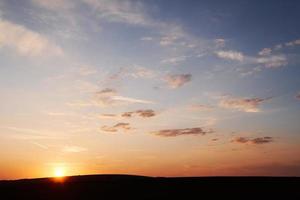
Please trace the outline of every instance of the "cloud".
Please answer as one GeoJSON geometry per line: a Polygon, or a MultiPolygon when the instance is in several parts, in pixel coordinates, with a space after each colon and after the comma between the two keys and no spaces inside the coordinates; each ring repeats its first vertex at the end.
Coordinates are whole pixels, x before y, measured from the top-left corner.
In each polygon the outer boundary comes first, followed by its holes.
{"type": "Polygon", "coordinates": [[[264,102],[270,99],[271,98],[264,98],[266,99],[258,98],[239,98],[225,97],[220,100],[219,105],[220,107],[230,109],[234,109],[239,111],[248,112],[260,112],[259,106],[264,102]]]}
{"type": "Polygon", "coordinates": [[[144,118],[154,117],[156,115],[155,111],[154,111],[150,109],[145,109],[147,110],[138,110],[130,112],[125,112],[120,116],[129,118],[132,117],[134,116],[132,115],[137,115],[144,118]]]}
{"type": "Polygon", "coordinates": [[[97,92],[96,93],[96,100],[99,105],[104,106],[113,104],[114,102],[112,98],[112,97],[116,95],[117,93],[115,89],[107,88],[104,89],[97,92]]]}
{"type": "Polygon", "coordinates": [[[134,112],[136,113],[141,117],[147,118],[155,116],[156,114],[153,110],[149,109],[145,110],[138,110],[134,112]]]}
{"type": "Polygon", "coordinates": [[[73,85],[72,86],[74,90],[76,90],[81,93],[95,93],[98,89],[98,85],[89,81],[87,81],[78,79],[73,81],[73,85]]]}
{"type": "Polygon", "coordinates": [[[93,67],[85,65],[81,66],[77,69],[77,71],[78,75],[83,76],[87,76],[96,74],[98,71],[93,67]]]}
{"type": "Polygon", "coordinates": [[[225,59],[238,61],[242,61],[244,60],[244,56],[243,53],[235,51],[218,51],[216,52],[215,52],[218,57],[221,58],[225,59]]]}
{"type": "Polygon", "coordinates": [[[148,26],[152,24],[152,22],[146,14],[144,7],[142,3],[137,1],[121,0],[81,0],[93,9],[96,13],[99,18],[104,19],[110,22],[118,22],[136,25],[148,26]]]}
{"type": "Polygon", "coordinates": [[[161,46],[168,46],[174,44],[176,40],[178,40],[179,37],[175,35],[167,35],[162,37],[161,36],[160,42],[159,42],[161,46]]]}
{"type": "Polygon", "coordinates": [[[187,83],[191,81],[192,75],[190,74],[176,74],[174,75],[167,75],[164,80],[165,80],[170,88],[175,89],[181,87],[187,83]]]}
{"type": "Polygon", "coordinates": [[[124,67],[120,68],[118,72],[110,76],[109,79],[114,80],[116,80],[124,77],[128,77],[137,79],[138,78],[149,79],[153,78],[157,75],[155,71],[152,70],[144,67],[133,65],[135,66],[129,67],[124,67]]]}
{"type": "Polygon", "coordinates": [[[154,71],[147,68],[138,66],[135,66],[130,69],[132,70],[128,70],[128,76],[135,78],[139,78],[150,79],[155,77],[156,75],[156,73],[154,71]]]}
{"type": "Polygon", "coordinates": [[[152,132],[152,134],[163,137],[173,137],[185,135],[205,135],[214,131],[210,130],[204,130],[203,128],[197,127],[196,128],[192,128],[178,129],[168,129],[156,131],[152,132]]]}
{"type": "Polygon", "coordinates": [[[133,116],[134,112],[124,112],[121,116],[123,117],[130,118],[133,116]]]}
{"type": "Polygon", "coordinates": [[[225,45],[226,40],[222,38],[218,38],[214,40],[215,43],[217,47],[224,47],[225,45]]]}
{"type": "Polygon", "coordinates": [[[46,115],[51,116],[69,116],[70,114],[62,112],[45,112],[46,115]]]}
{"type": "Polygon", "coordinates": [[[267,137],[259,137],[251,139],[249,138],[244,137],[240,137],[234,138],[231,142],[235,143],[250,144],[263,144],[270,143],[274,141],[272,137],[265,136],[267,137]]]}
{"type": "Polygon", "coordinates": [[[145,100],[133,98],[121,96],[113,96],[112,99],[116,101],[119,101],[127,103],[133,103],[148,104],[154,104],[154,102],[152,101],[145,100]]]}
{"type": "Polygon", "coordinates": [[[176,45],[176,48],[188,47],[188,49],[193,48],[195,47],[197,43],[196,40],[187,33],[180,25],[176,24],[164,23],[160,22],[157,27],[161,33],[161,35],[159,39],[159,42],[160,46],[166,47],[170,46],[175,47],[176,45]]]}
{"type": "Polygon", "coordinates": [[[87,151],[87,149],[82,147],[76,146],[65,146],[62,150],[63,152],[70,153],[78,153],[82,152],[87,151]]]}
{"type": "Polygon", "coordinates": [[[31,0],[31,1],[33,4],[46,9],[51,10],[66,9],[71,7],[72,6],[71,1],[67,0],[31,0]]]}
{"type": "Polygon", "coordinates": [[[115,119],[119,117],[115,114],[102,114],[98,117],[101,119],[115,119]]]}
{"type": "Polygon", "coordinates": [[[300,39],[299,39],[285,43],[286,46],[291,46],[289,47],[293,46],[300,45],[300,39]]]}
{"type": "Polygon", "coordinates": [[[197,46],[198,40],[183,30],[182,26],[175,23],[165,22],[152,17],[148,11],[152,9],[146,7],[150,5],[146,4],[142,1],[122,0],[80,0],[91,8],[93,12],[102,20],[110,22],[124,23],[137,26],[141,26],[147,28],[151,28],[151,30],[157,32],[158,38],[148,37],[143,37],[142,40],[145,41],[159,41],[160,45],[165,47],[170,46],[176,46],[176,48],[184,50],[194,48],[197,46]]]}
{"type": "Polygon", "coordinates": [[[270,48],[265,48],[261,50],[258,54],[262,56],[269,56],[272,52],[280,50],[286,47],[291,47],[295,46],[300,45],[300,39],[298,39],[284,43],[277,44],[274,46],[270,48]]]}
{"type": "Polygon", "coordinates": [[[162,60],[161,63],[166,64],[178,65],[180,63],[186,60],[187,56],[177,56],[179,57],[174,57],[162,60]]]}
{"type": "Polygon", "coordinates": [[[142,37],[141,40],[144,41],[152,41],[154,39],[151,37],[142,37]]]}
{"type": "Polygon", "coordinates": [[[148,118],[156,116],[156,114],[154,110],[150,109],[146,109],[142,110],[138,110],[127,112],[126,112],[119,114],[102,114],[98,117],[101,119],[118,120],[122,120],[124,118],[140,117],[144,118],[148,118]]]}
{"type": "Polygon", "coordinates": [[[46,145],[36,142],[29,142],[32,144],[40,148],[46,150],[50,148],[46,145]]]}
{"type": "Polygon", "coordinates": [[[63,54],[63,50],[55,44],[51,42],[45,37],[38,33],[30,30],[23,26],[15,24],[5,20],[0,19],[0,47],[6,47],[14,50],[21,55],[28,56],[46,56],[51,55],[60,56],[63,54]]]}
{"type": "Polygon", "coordinates": [[[296,99],[300,100],[300,91],[295,97],[296,99]]]}
{"type": "Polygon", "coordinates": [[[12,127],[4,127],[0,126],[0,129],[5,129],[13,132],[12,134],[8,134],[8,136],[14,138],[14,139],[27,140],[45,140],[56,139],[60,139],[62,138],[61,134],[60,136],[55,135],[55,133],[51,131],[45,130],[30,129],[26,128],[12,127]]]}
{"type": "Polygon", "coordinates": [[[261,137],[259,138],[255,138],[249,141],[253,144],[263,144],[273,142],[273,138],[271,137],[261,137]]]}
{"type": "Polygon", "coordinates": [[[211,111],[213,108],[213,106],[201,104],[192,104],[194,105],[189,105],[188,108],[189,110],[194,111],[211,111]]]}
{"type": "Polygon", "coordinates": [[[77,107],[90,107],[97,106],[100,104],[92,101],[74,101],[76,102],[71,102],[67,103],[68,106],[77,107]]]}
{"type": "Polygon", "coordinates": [[[131,128],[129,123],[118,123],[113,126],[102,126],[101,129],[102,131],[109,132],[117,132],[122,130],[124,131],[128,131],[132,129],[132,126],[131,128]]]}
{"type": "Polygon", "coordinates": [[[107,88],[97,92],[95,96],[96,104],[100,106],[116,105],[132,103],[149,104],[154,104],[154,102],[146,100],[139,99],[128,97],[121,96],[117,95],[117,91],[115,89],[107,88]]]}
{"type": "Polygon", "coordinates": [[[117,95],[118,94],[116,90],[111,88],[106,88],[99,91],[95,92],[93,99],[81,101],[76,101],[67,103],[68,106],[81,107],[101,107],[114,106],[118,106],[132,104],[138,103],[141,104],[155,104],[155,102],[147,100],[140,99],[128,97],[117,95]]]}
{"type": "Polygon", "coordinates": [[[253,75],[262,71],[262,67],[261,66],[257,66],[255,67],[250,69],[246,69],[242,68],[237,69],[238,72],[240,72],[240,76],[243,77],[249,76],[253,75]]]}
{"type": "Polygon", "coordinates": [[[271,54],[272,50],[271,48],[265,48],[261,50],[258,54],[258,55],[263,56],[269,56],[271,54]]]}
{"type": "Polygon", "coordinates": [[[287,59],[285,55],[273,55],[273,56],[257,58],[257,63],[262,64],[267,68],[277,68],[287,65],[288,63],[287,59]]]}

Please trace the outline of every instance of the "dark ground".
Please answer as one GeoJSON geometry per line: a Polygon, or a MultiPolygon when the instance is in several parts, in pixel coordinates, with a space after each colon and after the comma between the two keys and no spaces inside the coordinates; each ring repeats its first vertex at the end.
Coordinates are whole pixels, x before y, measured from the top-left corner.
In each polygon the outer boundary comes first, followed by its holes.
{"type": "Polygon", "coordinates": [[[62,199],[147,199],[208,199],[214,198],[223,199],[273,199],[300,199],[300,177],[207,177],[168,178],[166,178],[123,175],[89,175],[85,176],[78,176],[68,177],[63,181],[54,180],[53,178],[31,179],[18,180],[14,181],[0,181],[0,199],[49,199],[53,200],[62,199]]]}

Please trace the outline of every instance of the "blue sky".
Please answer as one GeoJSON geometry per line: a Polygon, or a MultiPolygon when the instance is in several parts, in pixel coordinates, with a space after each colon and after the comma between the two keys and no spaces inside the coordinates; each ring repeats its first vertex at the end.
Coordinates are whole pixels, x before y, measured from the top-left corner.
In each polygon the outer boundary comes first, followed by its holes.
{"type": "Polygon", "coordinates": [[[23,0],[0,0],[0,86],[1,94],[0,125],[1,148],[4,158],[1,164],[4,173],[0,177],[46,176],[51,165],[64,165],[69,174],[88,173],[137,173],[151,175],[230,175],[234,172],[240,175],[299,175],[299,170],[286,170],[291,166],[300,167],[300,160],[293,156],[299,154],[300,80],[299,56],[300,50],[300,3],[296,1],[223,1],[111,0],[23,0]],[[29,174],[22,174],[18,168],[10,170],[12,164],[21,160],[36,164],[38,170],[29,174]],[[133,163],[138,162],[140,158],[147,159],[144,167],[135,168],[133,163]],[[244,172],[243,159],[258,158],[255,162],[244,162],[250,170],[244,172]],[[29,156],[33,153],[40,155],[39,159],[34,160],[29,156]],[[127,165],[125,172],[118,169],[118,165],[127,165]],[[173,171],[164,170],[170,165],[176,165],[173,171]],[[90,161],[96,163],[97,167],[89,168],[90,161]],[[270,169],[270,163],[276,163],[277,168],[270,169]],[[279,157],[271,159],[274,153],[279,157]],[[178,152],[183,155],[177,159],[178,152]]]}

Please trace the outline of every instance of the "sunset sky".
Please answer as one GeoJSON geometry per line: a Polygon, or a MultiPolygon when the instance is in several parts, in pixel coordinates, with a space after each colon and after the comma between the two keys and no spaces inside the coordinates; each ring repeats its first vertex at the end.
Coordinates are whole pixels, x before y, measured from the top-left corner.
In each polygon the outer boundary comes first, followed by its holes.
{"type": "Polygon", "coordinates": [[[54,176],[58,171],[64,175],[93,174],[134,174],[154,176],[208,176],[231,175],[300,176],[300,2],[296,0],[234,0],[225,1],[197,0],[36,0],[0,0],[0,179],[11,179],[54,176]]]}

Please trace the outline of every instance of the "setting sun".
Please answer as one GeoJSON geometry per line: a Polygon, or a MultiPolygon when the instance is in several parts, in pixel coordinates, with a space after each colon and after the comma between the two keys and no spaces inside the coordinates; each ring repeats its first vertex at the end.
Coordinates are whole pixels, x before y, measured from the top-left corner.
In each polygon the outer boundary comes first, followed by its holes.
{"type": "Polygon", "coordinates": [[[61,177],[65,176],[65,169],[61,167],[57,167],[59,168],[55,168],[54,171],[54,176],[57,177],[61,177]]]}

